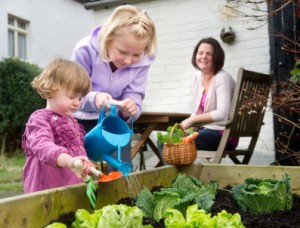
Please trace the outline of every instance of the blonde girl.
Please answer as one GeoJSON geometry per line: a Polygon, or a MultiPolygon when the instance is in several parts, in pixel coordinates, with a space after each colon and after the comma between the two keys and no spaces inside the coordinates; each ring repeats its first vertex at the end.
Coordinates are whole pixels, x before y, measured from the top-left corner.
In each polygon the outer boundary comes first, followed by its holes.
{"type": "MultiPolygon", "coordinates": [[[[144,98],[147,84],[147,77],[149,69],[155,58],[156,44],[156,32],[155,25],[146,12],[131,5],[123,5],[116,8],[103,26],[99,26],[94,29],[89,36],[85,37],[77,43],[73,52],[72,59],[82,65],[89,75],[93,83],[92,90],[85,98],[79,112],[75,112],[75,117],[81,120],[86,130],[89,130],[96,125],[97,119],[99,115],[99,109],[111,99],[122,101],[118,108],[118,115],[129,123],[132,119],[136,120],[141,114],[142,110],[142,102],[144,98]]],[[[122,160],[131,163],[130,144],[122,150],[122,160]]]]}

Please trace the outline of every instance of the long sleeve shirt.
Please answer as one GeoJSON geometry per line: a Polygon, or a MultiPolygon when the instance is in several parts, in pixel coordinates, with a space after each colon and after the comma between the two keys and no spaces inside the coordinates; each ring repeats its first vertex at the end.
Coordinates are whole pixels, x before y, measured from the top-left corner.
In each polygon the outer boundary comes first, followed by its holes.
{"type": "Polygon", "coordinates": [[[58,156],[62,153],[67,153],[73,157],[78,156],[87,156],[84,146],[84,138],[85,132],[81,125],[78,124],[77,120],[71,117],[66,117],[52,111],[44,109],[41,109],[33,112],[26,124],[26,128],[22,138],[22,147],[26,155],[26,161],[23,172],[24,193],[26,193],[53,188],[79,183],[82,183],[82,180],[76,176],[74,172],[67,168],[58,167],[56,164],[58,156]]]}
{"type": "Polygon", "coordinates": [[[142,109],[141,104],[144,97],[147,84],[147,77],[149,69],[155,58],[155,55],[150,58],[146,54],[141,57],[140,61],[121,69],[118,69],[114,72],[112,72],[109,62],[104,61],[99,54],[99,36],[101,31],[101,27],[97,27],[91,34],[91,35],[84,38],[77,43],[73,52],[71,59],[82,65],[90,76],[92,81],[92,90],[83,100],[80,110],[74,114],[75,117],[81,119],[97,119],[99,115],[99,111],[95,104],[95,97],[98,92],[103,92],[108,93],[116,100],[123,100],[127,98],[131,98],[134,101],[138,108],[138,112],[134,119],[136,119],[141,115],[142,109]]]}
{"type": "MultiPolygon", "coordinates": [[[[213,119],[213,121],[223,121],[227,119],[229,113],[233,92],[234,92],[235,82],[230,74],[223,70],[220,70],[213,78],[210,86],[207,92],[204,107],[203,113],[207,113],[210,112],[213,119]]],[[[201,83],[201,74],[197,74],[194,79],[193,86],[193,92],[192,115],[196,115],[203,95],[204,88],[201,83]]],[[[202,126],[214,130],[222,130],[225,128],[217,125],[210,124],[202,126]]]]}

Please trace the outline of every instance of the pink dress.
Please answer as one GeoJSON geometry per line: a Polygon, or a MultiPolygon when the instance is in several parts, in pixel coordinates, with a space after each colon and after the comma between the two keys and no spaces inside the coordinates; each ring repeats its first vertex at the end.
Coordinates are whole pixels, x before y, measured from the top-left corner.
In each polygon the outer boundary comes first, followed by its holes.
{"type": "Polygon", "coordinates": [[[56,161],[59,154],[63,153],[67,153],[74,157],[75,156],[87,156],[84,146],[84,140],[85,132],[82,126],[78,124],[77,120],[71,117],[66,117],[47,109],[41,109],[32,113],[26,125],[26,128],[22,138],[22,147],[26,155],[26,161],[23,172],[24,193],[33,192],[53,188],[70,185],[78,183],[82,183],[82,180],[75,175],[70,169],[58,167],[56,161]]]}

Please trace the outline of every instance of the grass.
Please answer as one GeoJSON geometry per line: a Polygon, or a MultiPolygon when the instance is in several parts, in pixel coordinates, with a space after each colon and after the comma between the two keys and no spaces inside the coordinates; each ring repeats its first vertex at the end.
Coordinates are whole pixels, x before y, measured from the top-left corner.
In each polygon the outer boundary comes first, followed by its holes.
{"type": "Polygon", "coordinates": [[[24,153],[19,152],[14,155],[15,156],[9,157],[1,157],[0,160],[0,192],[22,192],[23,190],[22,175],[22,170],[25,163],[25,157],[24,153]]]}

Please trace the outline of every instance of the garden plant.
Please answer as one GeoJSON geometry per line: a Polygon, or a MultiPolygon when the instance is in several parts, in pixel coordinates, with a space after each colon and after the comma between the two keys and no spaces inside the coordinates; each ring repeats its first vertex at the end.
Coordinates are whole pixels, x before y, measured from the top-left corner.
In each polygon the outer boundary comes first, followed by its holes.
{"type": "Polygon", "coordinates": [[[16,58],[7,58],[0,62],[0,132],[1,152],[2,158],[6,154],[7,156],[11,155],[21,148],[21,137],[24,130],[26,121],[32,112],[37,109],[45,106],[45,101],[41,99],[31,87],[30,83],[33,79],[36,76],[41,72],[41,68],[36,65],[25,62],[16,58]]]}

